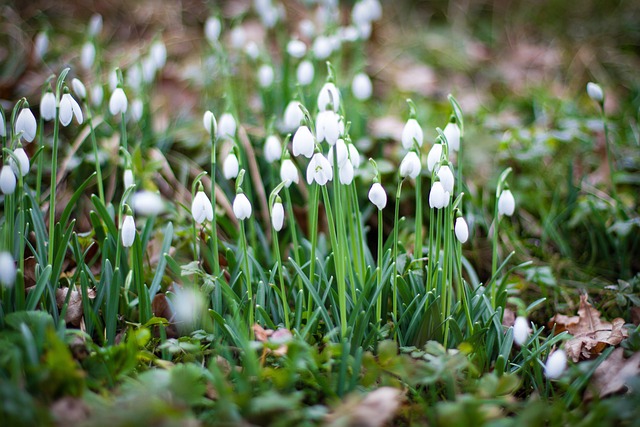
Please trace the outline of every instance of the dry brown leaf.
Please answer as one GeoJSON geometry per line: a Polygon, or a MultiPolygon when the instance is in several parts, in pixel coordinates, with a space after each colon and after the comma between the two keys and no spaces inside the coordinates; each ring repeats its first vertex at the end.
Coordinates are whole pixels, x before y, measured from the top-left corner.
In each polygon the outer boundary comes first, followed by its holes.
{"type": "MultiPolygon", "coordinates": [[[[72,290],[69,299],[65,316],[65,322],[74,326],[79,328],[83,314],[82,299],[82,294],[76,290],[72,290]]],[[[57,289],[55,292],[57,306],[61,309],[65,303],[70,287],[57,289]]],[[[96,295],[95,290],[91,289],[88,289],[88,295],[89,299],[93,299],[96,295]]]]}
{"type": "Polygon", "coordinates": [[[404,397],[402,390],[390,387],[381,387],[368,394],[363,398],[353,398],[349,399],[327,417],[327,425],[333,426],[382,427],[391,421],[397,412],[404,397]]]}
{"type": "Polygon", "coordinates": [[[609,345],[616,346],[628,335],[628,331],[624,327],[625,321],[621,318],[617,318],[610,322],[604,321],[600,319],[601,314],[588,301],[588,295],[585,294],[580,296],[580,308],[578,311],[578,316],[567,316],[560,314],[556,314],[550,321],[550,328],[555,327],[556,334],[566,330],[574,337],[565,343],[565,349],[569,357],[575,362],[582,360],[588,360],[598,355],[609,345]]]}
{"type": "Polygon", "coordinates": [[[591,384],[593,388],[588,389],[585,395],[585,399],[592,399],[595,391],[601,399],[607,396],[624,392],[628,389],[627,380],[633,377],[640,375],[640,353],[635,353],[630,359],[624,359],[624,350],[621,348],[616,348],[604,362],[599,365],[594,374],[591,384]]]}

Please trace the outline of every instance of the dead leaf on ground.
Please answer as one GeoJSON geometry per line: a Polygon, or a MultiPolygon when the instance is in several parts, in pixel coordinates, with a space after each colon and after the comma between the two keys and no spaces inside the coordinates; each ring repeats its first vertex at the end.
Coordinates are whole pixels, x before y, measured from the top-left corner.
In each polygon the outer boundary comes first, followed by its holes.
{"type": "Polygon", "coordinates": [[[616,348],[606,360],[599,365],[594,374],[591,384],[594,387],[588,389],[585,394],[585,399],[589,400],[593,398],[595,392],[602,398],[615,394],[626,392],[628,389],[627,380],[640,375],[640,353],[635,353],[630,359],[624,359],[624,350],[621,348],[616,348]]]}
{"type": "Polygon", "coordinates": [[[51,409],[50,407],[51,414],[57,426],[62,426],[75,425],[85,420],[89,417],[90,413],[89,409],[82,399],[71,397],[63,397],[52,404],[51,409]]]}
{"type": "Polygon", "coordinates": [[[604,321],[600,319],[601,314],[588,301],[588,295],[585,294],[580,296],[580,308],[578,311],[578,316],[568,316],[560,314],[556,314],[550,321],[549,325],[551,328],[555,327],[556,334],[566,330],[574,337],[565,343],[565,349],[569,357],[575,362],[582,360],[587,360],[597,356],[609,345],[614,346],[618,345],[622,340],[628,336],[628,332],[624,327],[625,321],[621,318],[617,318],[610,322],[604,321]]]}
{"type": "Polygon", "coordinates": [[[404,394],[402,390],[390,387],[381,387],[368,394],[363,398],[357,397],[350,398],[327,417],[327,426],[333,426],[382,427],[390,422],[396,414],[404,398],[404,394]]]}
{"type": "Polygon", "coordinates": [[[253,328],[256,340],[260,342],[274,344],[280,346],[274,350],[265,347],[265,354],[271,352],[276,355],[281,356],[286,354],[288,349],[287,343],[292,339],[292,334],[287,328],[281,328],[275,331],[271,329],[265,329],[258,324],[254,324],[253,328]]]}
{"type": "MultiPolygon", "coordinates": [[[[65,322],[74,326],[75,327],[79,327],[83,316],[82,297],[81,291],[72,290],[69,299],[65,316],[65,322]]],[[[57,289],[55,292],[57,305],[60,310],[65,303],[70,287],[57,289]]],[[[87,294],[90,300],[96,298],[96,293],[94,289],[88,289],[87,294]]]]}

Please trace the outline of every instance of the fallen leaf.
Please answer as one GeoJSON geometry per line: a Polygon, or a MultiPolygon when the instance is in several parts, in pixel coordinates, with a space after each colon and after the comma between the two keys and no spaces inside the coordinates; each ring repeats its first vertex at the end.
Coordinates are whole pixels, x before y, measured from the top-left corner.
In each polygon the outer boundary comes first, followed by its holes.
{"type": "Polygon", "coordinates": [[[621,348],[616,348],[609,356],[606,360],[599,365],[595,372],[591,381],[592,388],[588,389],[585,394],[585,399],[589,400],[593,398],[595,392],[602,398],[615,394],[626,392],[628,389],[627,380],[633,377],[640,375],[640,353],[635,353],[630,359],[624,359],[624,350],[621,348]]]}
{"type": "Polygon", "coordinates": [[[82,399],[71,397],[63,397],[52,404],[51,409],[50,407],[51,414],[57,426],[76,425],[85,420],[89,417],[90,413],[89,409],[82,399]]]}
{"type": "Polygon", "coordinates": [[[279,345],[274,351],[265,346],[265,353],[273,352],[276,355],[281,356],[286,354],[288,349],[287,343],[290,341],[293,335],[288,329],[282,328],[275,331],[271,329],[265,329],[258,324],[254,324],[253,328],[256,340],[260,342],[272,344],[272,349],[274,345],[279,345]]]}
{"type": "MultiPolygon", "coordinates": [[[[82,299],[82,294],[76,290],[72,290],[69,299],[65,316],[65,322],[74,326],[79,328],[83,314],[82,299]]],[[[57,289],[55,292],[57,305],[60,310],[65,303],[70,287],[57,289]]],[[[91,289],[88,289],[87,294],[90,300],[96,297],[95,290],[91,289]]]]}
{"type": "Polygon", "coordinates": [[[401,390],[391,387],[381,387],[368,394],[363,398],[350,398],[327,417],[327,425],[332,426],[382,427],[390,422],[394,417],[399,408],[405,394],[401,390]]]}
{"type": "Polygon", "coordinates": [[[600,319],[601,314],[588,301],[588,295],[585,294],[580,296],[580,307],[578,311],[578,316],[568,316],[560,314],[556,314],[550,321],[549,326],[555,329],[556,334],[566,330],[574,337],[565,343],[565,348],[567,355],[575,362],[582,360],[587,360],[597,356],[609,345],[614,346],[618,345],[622,340],[628,336],[628,332],[624,327],[625,321],[621,318],[617,318],[610,322],[604,321],[600,319]]]}

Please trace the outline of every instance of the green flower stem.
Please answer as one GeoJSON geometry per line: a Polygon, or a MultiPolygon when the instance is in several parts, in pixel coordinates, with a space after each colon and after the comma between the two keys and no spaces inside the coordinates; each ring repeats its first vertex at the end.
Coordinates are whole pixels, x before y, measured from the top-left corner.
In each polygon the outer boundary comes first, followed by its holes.
{"type": "MultiPolygon", "coordinates": [[[[287,213],[289,217],[290,230],[291,234],[293,255],[295,261],[298,266],[301,266],[300,261],[299,246],[296,227],[297,223],[295,220],[289,189],[286,185],[283,190],[285,195],[287,213]]],[[[301,277],[298,275],[297,281],[299,290],[303,290],[303,285],[301,277]]]]}
{"type": "MultiPolygon", "coordinates": [[[[211,185],[210,198],[213,210],[213,217],[211,223],[211,242],[212,270],[214,277],[216,277],[216,282],[218,282],[220,270],[218,251],[217,221],[216,208],[216,149],[217,137],[213,131],[213,127],[212,125],[211,144],[211,185]]],[[[214,307],[217,312],[221,312],[222,308],[222,297],[219,283],[216,284],[213,294],[213,301],[214,307]]]]}
{"type": "Polygon", "coordinates": [[[253,341],[254,337],[254,333],[253,329],[254,321],[254,309],[253,292],[252,288],[247,246],[245,229],[244,220],[240,220],[240,226],[241,242],[243,254],[244,272],[245,280],[247,288],[249,308],[249,314],[248,325],[250,333],[250,337],[253,341]]]}
{"type": "MultiPolygon", "coordinates": [[[[603,124],[605,140],[607,159],[610,175],[612,195],[614,199],[618,205],[620,204],[620,200],[618,196],[616,185],[614,179],[614,170],[613,159],[610,141],[609,134],[609,129],[604,108],[604,104],[601,102],[601,117],[603,124]]],[[[617,207],[621,210],[619,206],[617,207]]]]}
{"type": "MultiPolygon", "coordinates": [[[[428,293],[433,291],[433,268],[436,264],[436,258],[434,254],[434,238],[435,220],[434,209],[430,209],[429,216],[429,228],[428,253],[427,276],[427,281],[426,292],[428,293]]],[[[425,309],[427,308],[425,304],[425,309]]]]}
{"type": "Polygon", "coordinates": [[[432,277],[433,283],[433,289],[438,289],[437,279],[438,277],[438,271],[440,264],[440,251],[442,239],[442,209],[436,209],[436,227],[436,237],[434,242],[434,246],[433,261],[434,261],[432,277]]]}
{"type": "Polygon", "coordinates": [[[24,272],[25,266],[24,262],[25,238],[25,207],[24,198],[25,194],[24,187],[24,179],[21,172],[18,175],[18,181],[17,196],[19,221],[18,240],[18,258],[20,275],[19,273],[16,279],[16,310],[23,310],[25,307],[25,293],[24,272]]]}
{"type": "Polygon", "coordinates": [[[444,250],[443,269],[442,296],[442,322],[444,326],[444,339],[443,344],[445,348],[447,347],[449,331],[449,322],[448,320],[450,315],[451,297],[450,286],[452,286],[452,282],[450,272],[450,265],[452,260],[451,245],[452,232],[451,225],[452,210],[451,209],[451,203],[449,203],[445,209],[444,207],[444,250]]]}
{"type": "Polygon", "coordinates": [[[366,264],[365,249],[365,243],[363,233],[363,227],[362,218],[357,196],[357,189],[354,180],[349,187],[351,198],[352,207],[355,214],[355,219],[357,239],[359,244],[358,247],[359,277],[361,283],[365,283],[366,264]]]}
{"type": "MultiPolygon", "coordinates": [[[[399,210],[400,200],[402,185],[405,179],[399,179],[396,195],[395,206],[394,220],[393,239],[393,262],[394,266],[393,279],[393,321],[396,322],[397,320],[397,283],[398,269],[397,265],[398,247],[398,232],[399,210]]],[[[397,324],[396,326],[396,332],[397,330],[397,324]]]]}
{"type": "MultiPolygon", "coordinates": [[[[415,180],[415,201],[416,205],[415,216],[415,233],[414,254],[414,258],[416,261],[419,269],[422,275],[423,265],[421,259],[423,255],[422,246],[422,205],[423,196],[421,187],[422,175],[420,172],[415,180]]],[[[417,154],[422,164],[422,152],[420,149],[417,154]]]]}
{"type": "MultiPolygon", "coordinates": [[[[312,193],[312,201],[309,206],[310,210],[310,221],[309,223],[311,232],[310,239],[311,244],[310,251],[309,282],[314,285],[315,281],[315,264],[317,240],[317,236],[319,201],[319,197],[320,191],[316,183],[312,183],[311,189],[312,193]]],[[[313,303],[311,292],[308,293],[307,310],[307,321],[308,323],[311,319],[313,303]]]]}
{"type": "Polygon", "coordinates": [[[126,122],[125,113],[121,112],[121,145],[127,152],[128,150],[128,140],[127,135],[126,122]]]}
{"type": "Polygon", "coordinates": [[[281,297],[283,306],[284,314],[285,325],[286,329],[290,329],[289,310],[289,306],[283,276],[283,269],[280,251],[278,235],[277,231],[273,230],[272,239],[275,253],[276,257],[279,280],[280,284],[281,297]]]}
{"type": "MultiPolygon", "coordinates": [[[[346,258],[348,254],[347,246],[345,240],[347,236],[345,224],[345,213],[342,207],[343,203],[342,193],[343,187],[339,180],[337,153],[337,149],[333,149],[333,154],[333,188],[333,192],[335,207],[335,227],[330,228],[335,232],[334,249],[334,261],[336,265],[336,270],[340,269],[337,280],[340,289],[341,281],[346,292],[346,269],[348,268],[351,279],[351,292],[353,301],[356,301],[356,296],[355,281],[353,277],[353,268],[347,267],[346,258]],[[336,256],[336,250],[339,250],[339,254],[336,256]]],[[[330,205],[326,204],[329,208],[329,212],[331,212],[330,205]]],[[[327,191],[323,188],[323,192],[327,191]]]]}
{"type": "Polygon", "coordinates": [[[455,248],[455,272],[457,280],[456,281],[456,294],[458,299],[461,299],[466,319],[468,330],[468,336],[472,336],[474,332],[473,321],[470,310],[470,307],[465,287],[465,284],[462,272],[462,244],[456,239],[454,240],[455,248]]]}
{"type": "MultiPolygon", "coordinates": [[[[509,167],[503,171],[500,176],[497,184],[494,211],[493,231],[492,242],[492,264],[491,277],[493,279],[497,270],[498,260],[498,238],[500,219],[498,209],[498,202],[505,182],[507,177],[513,168],[509,167]]],[[[497,289],[497,278],[491,283],[487,284],[492,287],[491,296],[492,307],[496,309],[497,289]]]]}
{"type": "Polygon", "coordinates": [[[35,200],[40,203],[41,190],[42,184],[42,175],[44,167],[44,120],[42,116],[40,116],[38,129],[40,130],[38,137],[38,144],[40,148],[41,146],[41,151],[38,157],[37,171],[36,186],[36,195],[35,200]]]}
{"type": "MultiPolygon", "coordinates": [[[[55,210],[57,178],[57,164],[58,148],[59,126],[59,100],[60,96],[59,91],[56,95],[56,105],[54,121],[53,146],[52,152],[51,167],[50,195],[49,212],[49,231],[48,254],[48,263],[53,266],[54,259],[55,225],[55,210]]],[[[56,280],[53,277],[52,280],[56,280]]]]}
{"type": "MultiPolygon", "coordinates": [[[[383,219],[382,210],[378,209],[378,239],[377,262],[378,263],[377,270],[377,287],[379,290],[382,286],[383,264],[383,219]]],[[[378,295],[376,303],[376,318],[379,325],[381,321],[382,293],[380,292],[378,295]]]]}
{"type": "Polygon", "coordinates": [[[91,138],[97,177],[98,194],[101,201],[104,206],[106,206],[106,203],[104,193],[102,175],[98,152],[97,141],[95,135],[95,131],[93,123],[91,110],[87,104],[86,113],[87,111],[87,120],[90,127],[90,132],[91,138]]]}

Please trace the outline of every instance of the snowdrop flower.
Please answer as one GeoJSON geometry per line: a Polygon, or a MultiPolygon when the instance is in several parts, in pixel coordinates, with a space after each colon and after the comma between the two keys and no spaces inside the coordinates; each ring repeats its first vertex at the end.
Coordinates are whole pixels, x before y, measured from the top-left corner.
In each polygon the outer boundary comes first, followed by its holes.
{"type": "Polygon", "coordinates": [[[320,153],[315,153],[312,158],[308,166],[306,176],[307,182],[310,186],[314,181],[323,187],[327,182],[332,180],[332,176],[333,172],[332,167],[329,161],[320,153]]]}
{"type": "Polygon", "coordinates": [[[419,157],[415,151],[409,151],[405,156],[402,161],[400,165],[400,176],[404,178],[409,177],[415,179],[420,173],[421,167],[421,163],[419,157]]]}
{"type": "Polygon", "coordinates": [[[356,3],[353,7],[351,17],[352,15],[352,21],[357,24],[368,23],[370,24],[372,21],[376,21],[380,19],[382,15],[382,7],[378,0],[364,0],[356,3]]]}
{"type": "Polygon", "coordinates": [[[311,84],[314,78],[314,68],[312,63],[308,60],[304,60],[298,65],[296,73],[297,80],[300,85],[305,86],[311,84]]]}
{"type": "Polygon", "coordinates": [[[275,161],[280,159],[282,154],[282,147],[280,141],[276,135],[270,135],[265,142],[263,151],[265,158],[268,163],[272,163],[275,161]]]}
{"type": "Polygon", "coordinates": [[[87,93],[86,88],[82,82],[82,81],[77,78],[73,78],[72,81],[72,86],[75,93],[80,100],[82,100],[86,99],[87,93]]]}
{"type": "Polygon", "coordinates": [[[409,150],[413,148],[415,140],[420,147],[423,145],[423,132],[421,127],[416,119],[410,118],[406,123],[403,129],[402,134],[402,145],[405,149],[409,150]]]}
{"type": "Polygon", "coordinates": [[[455,222],[454,229],[455,235],[459,242],[463,244],[468,240],[469,235],[469,231],[467,223],[463,217],[458,217],[455,222]]]}
{"type": "Polygon", "coordinates": [[[132,246],[136,236],[136,231],[135,222],[131,214],[126,214],[122,224],[121,233],[122,245],[126,248],[132,246]]]}
{"type": "Polygon", "coordinates": [[[176,289],[172,299],[170,299],[172,311],[175,313],[175,319],[177,324],[187,325],[188,328],[193,325],[198,321],[205,306],[202,294],[199,290],[197,291],[187,288],[176,289]]]}
{"type": "Polygon", "coordinates": [[[222,28],[220,20],[214,16],[210,16],[205,23],[204,32],[206,38],[210,44],[214,45],[218,42],[221,32],[222,28]]]}
{"type": "Polygon", "coordinates": [[[35,137],[37,129],[37,125],[36,120],[33,114],[29,108],[25,107],[26,108],[22,108],[15,122],[15,135],[22,133],[22,137],[28,142],[32,142],[35,137]]]}
{"type": "Polygon", "coordinates": [[[74,115],[78,124],[83,124],[83,116],[81,108],[77,102],[69,93],[64,93],[60,101],[59,110],[59,119],[61,124],[65,127],[69,125],[74,115]]]}
{"type": "Polygon", "coordinates": [[[17,176],[25,176],[28,174],[30,167],[30,162],[25,150],[21,147],[14,150],[14,156],[19,160],[17,165],[12,156],[9,159],[9,164],[13,172],[17,176]]]}
{"type": "Polygon", "coordinates": [[[304,114],[300,107],[301,104],[297,101],[290,101],[285,110],[284,115],[284,128],[285,132],[291,132],[297,129],[300,125],[300,122],[304,119],[304,114]]]}
{"type": "Polygon", "coordinates": [[[116,70],[114,68],[109,74],[108,79],[109,89],[113,92],[118,86],[118,74],[116,70]]]}
{"type": "Polygon", "coordinates": [[[522,346],[527,342],[529,335],[529,323],[526,317],[518,316],[515,321],[514,325],[513,334],[514,340],[518,346],[522,346]]]}
{"type": "Polygon", "coordinates": [[[134,185],[135,184],[133,172],[130,168],[126,168],[123,174],[123,180],[124,188],[126,189],[134,185]]]}
{"type": "Polygon", "coordinates": [[[219,136],[225,138],[233,138],[235,135],[237,126],[236,121],[232,114],[228,113],[224,113],[220,118],[218,125],[219,136]]]}
{"type": "Polygon", "coordinates": [[[0,253],[0,283],[7,287],[12,287],[14,284],[16,276],[16,267],[15,262],[12,256],[9,252],[4,251],[0,253]]]}
{"type": "Polygon", "coordinates": [[[599,103],[602,103],[604,99],[604,94],[602,89],[600,85],[597,84],[592,82],[588,82],[586,88],[588,96],[593,100],[599,103]]]}
{"type": "Polygon", "coordinates": [[[333,45],[331,39],[325,36],[320,35],[314,40],[312,48],[315,57],[319,60],[323,60],[328,58],[331,54],[333,50],[333,45]]]}
{"type": "Polygon", "coordinates": [[[122,114],[126,113],[128,106],[128,102],[127,98],[123,89],[118,86],[113,92],[110,98],[109,105],[109,110],[111,114],[115,116],[115,115],[122,114]]]}
{"type": "Polygon", "coordinates": [[[345,27],[341,27],[338,31],[339,38],[343,42],[353,42],[357,41],[360,36],[360,33],[356,27],[352,26],[347,26],[345,27]]]}
{"type": "Polygon", "coordinates": [[[319,143],[326,140],[329,145],[334,145],[337,141],[340,135],[339,116],[332,110],[318,112],[316,120],[316,138],[319,143]]]}
{"type": "Polygon", "coordinates": [[[315,34],[316,29],[315,26],[314,22],[309,19],[303,19],[303,20],[299,22],[298,27],[299,30],[302,35],[307,38],[312,38],[315,34]]]}
{"type": "Polygon", "coordinates": [[[213,133],[214,137],[215,136],[217,125],[216,120],[214,114],[210,111],[206,111],[203,116],[203,125],[206,131],[211,135],[213,131],[213,133]]]}
{"type": "Polygon", "coordinates": [[[55,118],[56,110],[56,101],[55,96],[52,92],[48,91],[43,95],[40,104],[40,114],[42,118],[46,121],[50,121],[55,118]]]}
{"type": "Polygon", "coordinates": [[[237,177],[239,172],[239,161],[234,153],[230,153],[225,159],[223,163],[223,173],[224,177],[228,180],[233,179],[237,177]]]}
{"type": "Polygon", "coordinates": [[[345,163],[339,167],[339,179],[341,184],[345,185],[349,185],[352,183],[354,176],[354,168],[350,160],[347,159],[345,163]]]}
{"type": "Polygon", "coordinates": [[[349,154],[349,158],[356,169],[361,165],[361,157],[359,152],[355,145],[351,143],[349,143],[347,147],[348,149],[349,154]]]}
{"type": "Polygon", "coordinates": [[[35,38],[34,45],[34,50],[36,54],[37,58],[42,59],[46,53],[48,49],[49,43],[49,39],[47,33],[43,31],[37,34],[35,38]]]}
{"type": "Polygon", "coordinates": [[[245,44],[246,40],[246,32],[242,26],[236,26],[231,30],[230,35],[230,42],[232,47],[236,49],[240,49],[245,44]]]}
{"type": "Polygon", "coordinates": [[[274,71],[272,67],[268,65],[264,64],[259,68],[258,73],[258,81],[261,88],[266,88],[270,87],[273,83],[274,79],[274,71]]]}
{"type": "Polygon", "coordinates": [[[167,57],[167,53],[166,46],[162,40],[156,40],[151,44],[149,55],[157,70],[161,69],[165,66],[167,57]]]}
{"type": "Polygon", "coordinates": [[[292,183],[299,183],[299,176],[298,171],[295,165],[291,159],[287,158],[281,163],[280,173],[280,177],[283,182],[285,182],[285,185],[288,189],[292,183]]]}
{"type": "Polygon", "coordinates": [[[450,121],[445,127],[443,132],[447,140],[448,145],[449,149],[455,151],[459,151],[460,147],[460,140],[461,134],[460,129],[458,125],[455,121],[450,121]]]}
{"type": "Polygon", "coordinates": [[[6,135],[6,125],[4,115],[1,108],[0,109],[0,137],[5,137],[6,135]]]}
{"type": "Polygon", "coordinates": [[[515,200],[510,190],[506,189],[501,192],[498,202],[498,214],[501,215],[512,216],[514,212],[515,208],[515,200]]]}
{"type": "Polygon", "coordinates": [[[0,171],[0,189],[2,193],[6,195],[14,193],[16,186],[16,177],[10,167],[4,166],[0,171]]]}
{"type": "Polygon", "coordinates": [[[454,177],[452,172],[448,164],[445,164],[438,169],[437,175],[445,190],[450,193],[453,193],[454,185],[454,177]]]}
{"type": "Polygon", "coordinates": [[[278,200],[273,206],[271,210],[271,214],[272,224],[273,228],[277,231],[279,231],[283,228],[284,220],[284,209],[282,203],[278,200]]]}
{"type": "Polygon", "coordinates": [[[387,196],[385,191],[381,184],[376,181],[371,187],[368,194],[368,197],[372,204],[373,204],[380,210],[385,209],[387,202],[387,196]]]}
{"type": "Polygon", "coordinates": [[[80,62],[82,68],[86,70],[90,70],[94,63],[96,55],[96,50],[95,46],[92,41],[88,41],[83,44],[81,49],[80,62]]]}
{"type": "Polygon", "coordinates": [[[143,102],[139,99],[137,98],[132,101],[131,108],[131,117],[133,121],[137,122],[141,120],[143,113],[144,107],[143,102]]]}
{"type": "Polygon", "coordinates": [[[103,98],[103,94],[104,94],[102,85],[98,84],[94,86],[93,86],[91,91],[91,95],[92,105],[96,107],[100,106],[102,103],[103,98]]]}
{"type": "Polygon", "coordinates": [[[437,141],[432,147],[428,154],[427,159],[427,168],[430,173],[434,170],[436,164],[440,162],[442,155],[443,149],[442,144],[437,141]]]}
{"type": "Polygon", "coordinates": [[[349,151],[346,144],[343,139],[338,139],[337,143],[333,146],[330,147],[328,154],[328,159],[334,167],[334,148],[335,146],[338,167],[342,167],[349,159],[349,151]]]}
{"type": "Polygon", "coordinates": [[[305,157],[310,158],[314,155],[315,143],[314,138],[311,132],[307,126],[300,126],[294,135],[293,140],[292,146],[293,150],[293,155],[297,157],[300,155],[304,155],[305,157]]]}
{"type": "Polygon", "coordinates": [[[300,59],[306,54],[307,49],[306,45],[302,40],[293,39],[288,42],[287,47],[287,53],[292,57],[300,59]]]}
{"type": "Polygon", "coordinates": [[[132,198],[132,202],[133,208],[137,215],[148,216],[153,216],[161,214],[164,210],[164,203],[160,195],[157,193],[145,190],[145,191],[136,192],[132,198]]]}
{"type": "Polygon", "coordinates": [[[252,207],[250,202],[244,193],[240,193],[236,195],[236,196],[233,202],[233,211],[235,215],[238,220],[243,220],[247,219],[251,216],[252,212],[252,207]]]}
{"type": "Polygon", "coordinates": [[[253,41],[250,41],[245,45],[244,50],[245,53],[250,59],[255,61],[259,56],[260,54],[260,50],[257,44],[253,41]]]}
{"type": "Polygon", "coordinates": [[[102,30],[103,24],[103,20],[102,16],[98,13],[96,13],[91,16],[88,27],[88,34],[90,37],[94,37],[98,35],[102,30]]]}
{"type": "Polygon", "coordinates": [[[191,208],[191,212],[193,217],[197,224],[201,224],[205,220],[212,221],[214,213],[211,201],[209,199],[201,187],[200,189],[196,194],[192,202],[191,208]]]}
{"type": "Polygon", "coordinates": [[[352,83],[352,92],[355,98],[359,100],[367,100],[371,97],[372,93],[372,83],[368,75],[364,73],[359,73],[354,76],[352,83]]]}
{"type": "Polygon", "coordinates": [[[446,192],[441,182],[437,181],[432,185],[429,196],[429,204],[431,208],[441,209],[449,205],[450,193],[446,192]]]}
{"type": "Polygon", "coordinates": [[[339,111],[340,103],[340,93],[338,89],[334,83],[329,82],[324,84],[319,93],[317,101],[317,104],[319,111],[324,111],[329,109],[332,107],[333,111],[337,113],[339,111]]]}
{"type": "Polygon", "coordinates": [[[559,349],[549,356],[545,365],[545,376],[549,379],[556,379],[560,377],[566,368],[567,363],[567,359],[566,354],[564,350],[559,349]]]}

